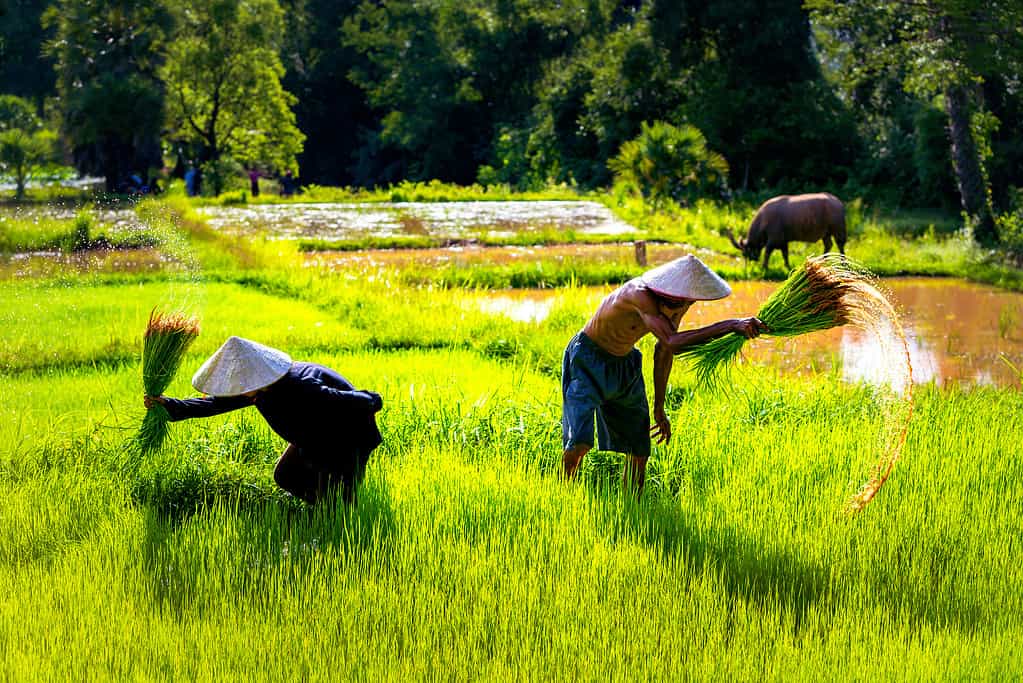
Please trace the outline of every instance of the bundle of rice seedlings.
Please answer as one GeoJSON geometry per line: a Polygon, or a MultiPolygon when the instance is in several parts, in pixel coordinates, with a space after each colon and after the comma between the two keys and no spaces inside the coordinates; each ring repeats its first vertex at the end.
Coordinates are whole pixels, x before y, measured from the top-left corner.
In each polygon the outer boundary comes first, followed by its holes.
{"type": "MultiPolygon", "coordinates": [[[[142,359],[142,378],[145,395],[158,397],[166,390],[176,373],[187,350],[199,333],[199,321],[180,312],[160,313],[154,307],[145,332],[142,359]]],[[[148,409],[136,437],[137,445],[142,453],[148,453],[160,447],[167,434],[170,417],[167,411],[162,405],[157,404],[148,409]]]]}
{"type": "MultiPolygon", "coordinates": [[[[885,374],[894,391],[888,400],[879,400],[883,427],[878,445],[881,455],[871,468],[869,478],[847,502],[846,510],[851,513],[859,512],[871,501],[889,477],[901,455],[912,413],[912,369],[907,345],[898,316],[888,300],[875,285],[875,280],[865,268],[840,255],[827,254],[809,259],[786,280],[764,303],[756,316],[768,326],[765,336],[790,337],[849,324],[873,336],[886,363],[885,374]]],[[[741,334],[729,334],[686,349],[678,354],[693,361],[699,382],[714,384],[721,378],[720,371],[738,356],[746,340],[741,334]]]]}
{"type": "MultiPolygon", "coordinates": [[[[756,316],[767,326],[766,336],[790,337],[843,325],[869,316],[874,302],[883,297],[872,285],[870,275],[864,268],[842,256],[834,254],[826,254],[808,260],[790,275],[784,284],[770,296],[756,316]]],[[[699,383],[714,384],[719,377],[719,372],[737,357],[747,339],[738,333],[729,333],[715,339],[684,349],[679,355],[693,362],[699,383]]]]}

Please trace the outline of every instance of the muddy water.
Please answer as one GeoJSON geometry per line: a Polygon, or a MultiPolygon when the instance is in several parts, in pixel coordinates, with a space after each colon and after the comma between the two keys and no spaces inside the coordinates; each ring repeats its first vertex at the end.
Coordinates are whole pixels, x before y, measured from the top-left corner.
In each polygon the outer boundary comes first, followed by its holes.
{"type": "Polygon", "coordinates": [[[205,207],[200,210],[215,229],[242,234],[265,232],[274,237],[296,239],[301,238],[334,239],[420,235],[444,238],[457,238],[483,234],[496,237],[509,236],[528,231],[557,229],[589,234],[624,234],[634,232],[634,228],[615,217],[611,211],[599,203],[583,201],[540,201],[530,202],[497,201],[493,202],[475,202],[324,204],[293,204],[226,207],[205,207]]]}
{"type": "MultiPolygon", "coordinates": [[[[916,383],[976,385],[1020,386],[1020,373],[1010,367],[1010,363],[1023,371],[1023,294],[1011,293],[950,279],[898,278],[883,282],[902,318],[916,383]]],[[[840,328],[787,339],[762,338],[746,346],[745,357],[753,363],[770,363],[795,374],[827,372],[839,369],[847,381],[869,381],[883,374],[880,352],[870,337],[852,328],[840,328]]],[[[778,284],[758,282],[733,282],[733,295],[725,300],[695,304],[684,320],[684,328],[698,327],[726,318],[752,315],[778,284]]],[[[480,305],[486,310],[523,322],[542,322],[562,294],[555,291],[531,290],[496,293],[480,305]]],[[[593,309],[611,288],[588,288],[588,303],[593,309]]]]}
{"type": "Polygon", "coordinates": [[[128,273],[153,272],[174,268],[177,264],[155,248],[112,250],[97,250],[67,254],[59,252],[37,252],[8,255],[0,255],[0,279],[50,277],[72,274],[101,273],[128,273]]]}

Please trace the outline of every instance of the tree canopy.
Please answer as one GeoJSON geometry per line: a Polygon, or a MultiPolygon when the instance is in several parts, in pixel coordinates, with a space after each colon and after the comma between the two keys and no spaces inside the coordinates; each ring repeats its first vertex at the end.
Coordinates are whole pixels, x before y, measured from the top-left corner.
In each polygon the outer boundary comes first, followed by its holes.
{"type": "Polygon", "coordinates": [[[891,203],[963,209],[984,244],[998,240],[992,217],[1006,208],[1023,180],[1023,4],[1001,0],[899,0],[887,4],[858,0],[700,0],[391,0],[230,0],[136,3],[81,0],[7,0],[7,12],[39,26],[0,29],[0,73],[19,73],[9,87],[60,115],[62,139],[79,170],[113,178],[159,165],[174,148],[212,174],[216,191],[230,166],[300,171],[305,181],[370,186],[408,179],[498,183],[525,189],[555,182],[595,188],[614,182],[613,161],[654,122],[695,133],[726,163],[729,189],[756,194],[825,189],[891,203]],[[56,82],[27,82],[50,59],[56,82]],[[34,63],[27,57],[45,41],[45,57],[34,63]]]}
{"type": "Polygon", "coordinates": [[[176,5],[177,34],[168,49],[167,61],[161,73],[168,89],[168,118],[172,138],[196,145],[200,151],[200,161],[211,165],[215,190],[219,191],[222,181],[217,163],[226,155],[246,166],[297,171],[296,156],[301,150],[304,137],[295,124],[295,116],[291,109],[296,99],[280,86],[284,70],[280,57],[283,12],[275,0],[189,0],[176,5]]]}

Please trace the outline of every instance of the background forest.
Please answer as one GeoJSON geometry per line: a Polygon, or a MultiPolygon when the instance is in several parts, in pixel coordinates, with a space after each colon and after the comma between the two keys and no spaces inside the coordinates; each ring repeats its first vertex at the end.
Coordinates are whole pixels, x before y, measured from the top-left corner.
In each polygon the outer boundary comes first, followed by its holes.
{"type": "MultiPolygon", "coordinates": [[[[1018,228],[1016,187],[1023,185],[1023,95],[1021,81],[1023,8],[1017,2],[967,0],[873,3],[862,0],[679,1],[675,0],[392,0],[384,3],[347,0],[156,0],[149,2],[70,0],[0,0],[0,91],[9,95],[0,109],[0,129],[46,131],[59,141],[59,156],[81,173],[102,176],[111,192],[125,176],[167,168],[179,175],[193,161],[209,180],[203,191],[216,194],[247,168],[277,175],[291,169],[306,184],[376,187],[406,180],[434,180],[531,190],[562,183],[584,189],[607,187],[617,178],[683,202],[695,195],[717,197],[825,189],[893,207],[926,207],[966,213],[978,242],[992,244],[1018,228]],[[9,112],[28,102],[19,124],[9,112]]],[[[47,143],[21,135],[21,158],[44,160],[47,143]]],[[[20,175],[9,162],[5,174],[20,175]]]]}

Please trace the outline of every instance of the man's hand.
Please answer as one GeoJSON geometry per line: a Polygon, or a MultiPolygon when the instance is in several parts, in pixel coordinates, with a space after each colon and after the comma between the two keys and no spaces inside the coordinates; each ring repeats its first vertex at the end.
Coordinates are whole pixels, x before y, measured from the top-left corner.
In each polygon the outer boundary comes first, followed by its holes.
{"type": "Polygon", "coordinates": [[[736,319],[732,321],[731,331],[751,339],[755,338],[768,329],[766,325],[756,317],[750,317],[748,318],[736,319]]]}
{"type": "Polygon", "coordinates": [[[663,410],[655,410],[654,415],[654,420],[655,424],[650,427],[651,438],[656,439],[658,444],[666,444],[670,441],[671,431],[670,422],[663,410]]]}
{"type": "Polygon", "coordinates": [[[147,409],[152,407],[157,404],[164,405],[166,402],[166,397],[161,395],[153,397],[155,396],[144,395],[144,404],[147,409]]]}

